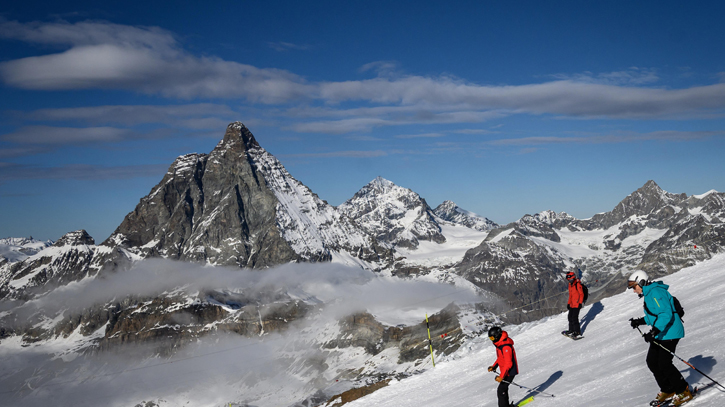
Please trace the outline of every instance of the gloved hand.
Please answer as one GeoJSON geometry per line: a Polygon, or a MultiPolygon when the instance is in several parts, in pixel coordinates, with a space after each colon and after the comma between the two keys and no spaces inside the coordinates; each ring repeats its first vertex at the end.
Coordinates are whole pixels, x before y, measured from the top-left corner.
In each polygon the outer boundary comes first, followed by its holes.
{"type": "Polygon", "coordinates": [[[635,319],[636,318],[630,318],[630,324],[633,329],[636,329],[638,326],[645,325],[645,322],[644,317],[643,317],[635,319]]]}
{"type": "Polygon", "coordinates": [[[489,366],[488,368],[488,372],[491,372],[495,370],[495,367],[493,366],[489,366]]]}
{"type": "Polygon", "coordinates": [[[649,343],[649,341],[650,343],[659,332],[660,334],[660,330],[658,328],[654,327],[653,326],[652,330],[647,333],[646,333],[643,335],[645,342],[649,343]]]}
{"type": "Polygon", "coordinates": [[[501,376],[496,376],[495,380],[500,383],[503,379],[501,376]]]}
{"type": "Polygon", "coordinates": [[[567,303],[567,310],[571,310],[572,309],[567,303]]]}

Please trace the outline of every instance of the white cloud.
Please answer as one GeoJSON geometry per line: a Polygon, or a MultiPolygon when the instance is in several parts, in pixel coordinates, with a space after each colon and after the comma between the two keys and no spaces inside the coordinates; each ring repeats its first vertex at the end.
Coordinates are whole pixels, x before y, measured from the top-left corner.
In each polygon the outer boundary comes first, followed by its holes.
{"type": "Polygon", "coordinates": [[[422,138],[436,138],[443,137],[446,135],[442,133],[422,133],[420,134],[416,134],[398,135],[393,137],[403,139],[422,138]]]}
{"type": "Polygon", "coordinates": [[[39,126],[29,126],[18,129],[17,131],[0,136],[0,140],[23,144],[43,144],[48,145],[89,143],[100,142],[117,142],[134,137],[135,133],[129,130],[110,127],[98,127],[82,128],[39,126]]]}
{"type": "MultiPolygon", "coordinates": [[[[155,27],[134,27],[103,22],[57,23],[22,23],[0,19],[0,37],[67,48],[59,52],[0,63],[0,77],[7,85],[27,89],[51,90],[70,89],[121,89],[180,99],[207,98],[245,99],[251,103],[278,104],[300,101],[307,104],[326,103],[326,108],[306,107],[284,111],[291,118],[313,117],[335,119],[289,124],[288,128],[301,132],[340,133],[371,131],[375,127],[415,123],[473,123],[513,114],[555,115],[570,118],[658,119],[719,117],[725,108],[725,82],[682,89],[643,87],[660,81],[655,69],[634,67],[616,72],[555,75],[554,81],[511,86],[480,85],[449,76],[427,77],[412,75],[388,75],[397,68],[392,61],[377,61],[362,66],[361,71],[376,70],[379,77],[365,80],[310,83],[291,72],[275,69],[262,69],[250,65],[218,58],[196,56],[185,50],[172,33],[155,27]],[[343,103],[362,105],[352,109],[330,108],[343,103]]],[[[289,48],[300,47],[292,43],[276,43],[289,48]]]]}
{"type": "Polygon", "coordinates": [[[155,105],[111,105],[87,107],[69,108],[41,109],[28,112],[14,112],[14,116],[24,119],[38,121],[76,121],[91,124],[114,124],[128,126],[153,123],[160,123],[185,127],[196,129],[223,128],[239,114],[225,105],[206,103],[198,104],[172,105],[161,106],[155,105]]]}
{"type": "Polygon", "coordinates": [[[125,179],[143,177],[150,177],[161,178],[167,169],[169,165],[143,165],[121,166],[102,166],[81,164],[69,165],[54,167],[43,167],[31,165],[25,165],[10,163],[5,163],[8,165],[0,165],[0,181],[39,179],[61,179],[94,180],[125,179]]]}
{"type": "Polygon", "coordinates": [[[658,82],[660,79],[657,75],[657,69],[632,67],[627,70],[594,74],[591,72],[586,72],[574,74],[563,74],[551,75],[555,78],[561,80],[569,80],[579,82],[619,86],[634,86],[650,84],[658,82]]]}
{"type": "Polygon", "coordinates": [[[254,102],[267,103],[283,102],[299,98],[311,92],[300,77],[282,70],[256,68],[252,66],[211,57],[196,57],[182,49],[172,34],[159,28],[133,27],[102,22],[62,23],[21,23],[3,20],[0,24],[0,36],[35,43],[69,46],[68,50],[54,54],[18,59],[0,64],[0,75],[6,84],[19,88],[46,90],[81,89],[123,89],[184,99],[199,97],[244,98],[254,102]]]}
{"type": "Polygon", "coordinates": [[[310,49],[310,45],[303,45],[287,42],[268,42],[267,44],[273,49],[280,52],[283,52],[291,50],[306,50],[310,49]]]}
{"type": "Polygon", "coordinates": [[[725,135],[725,132],[719,131],[658,131],[646,133],[619,133],[603,135],[590,135],[579,137],[529,137],[509,139],[490,140],[487,144],[502,146],[524,146],[554,144],[593,144],[616,143],[659,140],[662,141],[682,141],[699,140],[707,138],[725,135]]]}
{"type": "Polygon", "coordinates": [[[368,151],[359,151],[349,150],[347,151],[338,151],[322,153],[287,154],[282,157],[318,157],[323,158],[338,157],[361,158],[370,158],[383,156],[387,156],[388,152],[380,150],[368,151]]]}

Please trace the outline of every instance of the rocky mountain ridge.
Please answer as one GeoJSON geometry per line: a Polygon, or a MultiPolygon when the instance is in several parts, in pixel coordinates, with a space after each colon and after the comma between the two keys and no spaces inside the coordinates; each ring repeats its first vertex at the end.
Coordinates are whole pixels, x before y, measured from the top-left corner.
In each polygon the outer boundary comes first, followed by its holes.
{"type": "Polygon", "coordinates": [[[570,270],[583,270],[584,281],[589,284],[592,301],[617,292],[628,274],[637,269],[644,269],[655,279],[709,258],[725,249],[725,224],[721,220],[725,211],[725,194],[712,191],[702,195],[688,197],[684,194],[671,194],[661,189],[655,182],[650,180],[619,203],[612,211],[596,215],[589,219],[579,220],[563,212],[546,211],[533,215],[526,215],[517,221],[493,230],[479,247],[469,250],[454,271],[483,289],[496,290],[511,306],[532,311],[541,310],[525,316],[518,314],[513,320],[526,320],[546,315],[545,309],[559,310],[563,307],[564,298],[555,298],[555,292],[565,292],[563,273],[570,270]]]}
{"type": "Polygon", "coordinates": [[[459,207],[453,201],[447,200],[443,202],[433,210],[434,214],[443,220],[468,227],[480,231],[487,231],[501,226],[489,219],[468,211],[459,207]]]}

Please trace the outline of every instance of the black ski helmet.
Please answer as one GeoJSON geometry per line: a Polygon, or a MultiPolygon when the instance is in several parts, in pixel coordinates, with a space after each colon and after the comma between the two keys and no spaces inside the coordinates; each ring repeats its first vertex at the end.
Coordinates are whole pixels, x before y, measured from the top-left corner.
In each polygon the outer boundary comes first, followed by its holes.
{"type": "Polygon", "coordinates": [[[488,331],[488,335],[491,340],[495,342],[501,339],[502,333],[503,332],[501,328],[497,326],[492,326],[488,331]]]}

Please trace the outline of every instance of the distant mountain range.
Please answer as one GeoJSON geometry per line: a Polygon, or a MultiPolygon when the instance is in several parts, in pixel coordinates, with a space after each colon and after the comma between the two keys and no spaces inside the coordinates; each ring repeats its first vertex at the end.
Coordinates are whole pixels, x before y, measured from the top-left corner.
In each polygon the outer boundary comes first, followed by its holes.
{"type": "MultiPolygon", "coordinates": [[[[445,201],[433,210],[420,195],[379,176],[363,187],[351,199],[334,208],[291,175],[277,159],[262,148],[243,123],[230,123],[222,140],[209,154],[191,154],[178,157],[161,180],[107,239],[98,245],[84,230],[72,231],[54,242],[14,239],[0,239],[0,299],[18,304],[41,297],[71,283],[97,279],[132,268],[142,260],[158,258],[209,265],[260,270],[291,263],[337,263],[403,278],[441,281],[474,288],[504,305],[494,311],[509,321],[532,320],[564,310],[564,271],[580,269],[594,301],[622,290],[624,277],[637,267],[657,278],[711,257],[725,248],[725,194],[714,191],[694,196],[666,193],[652,180],[622,200],[613,210],[584,220],[550,210],[527,216],[504,226],[445,201]]],[[[320,305],[318,300],[300,300],[300,295],[288,292],[258,293],[199,291],[193,298],[182,292],[153,297],[123,298],[73,314],[57,309],[58,315],[37,315],[21,322],[12,310],[0,313],[0,341],[16,337],[24,343],[47,341],[77,331],[91,339],[81,349],[107,349],[171,337],[161,352],[173,352],[174,347],[219,330],[249,336],[284,330],[286,326],[314,314],[320,305]]],[[[341,329],[321,341],[331,347],[363,346],[371,355],[390,345],[407,350],[405,361],[426,357],[425,349],[413,350],[404,340],[410,332],[383,326],[371,315],[341,320],[341,329]]],[[[439,317],[440,332],[455,331],[460,314],[450,309],[439,317]]]]}

